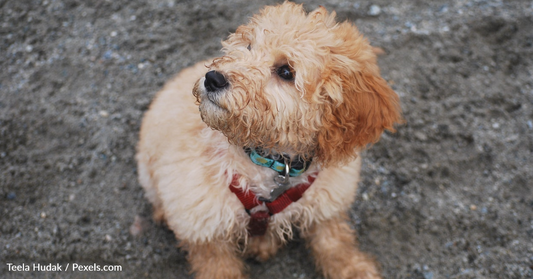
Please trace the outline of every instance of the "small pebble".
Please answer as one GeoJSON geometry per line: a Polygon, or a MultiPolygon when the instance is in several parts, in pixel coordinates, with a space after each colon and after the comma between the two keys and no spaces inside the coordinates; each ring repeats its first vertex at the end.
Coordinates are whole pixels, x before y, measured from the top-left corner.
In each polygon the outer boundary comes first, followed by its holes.
{"type": "Polygon", "coordinates": [[[477,210],[477,206],[475,205],[470,205],[470,209],[473,211],[477,210]]]}
{"type": "Polygon", "coordinates": [[[16,199],[16,193],[12,192],[9,192],[6,197],[8,200],[12,200],[16,199]]]}
{"type": "Polygon", "coordinates": [[[102,117],[106,118],[110,115],[109,114],[107,111],[103,110],[99,112],[99,115],[102,117]]]}
{"type": "Polygon", "coordinates": [[[116,31],[112,31],[110,34],[111,37],[116,37],[118,33],[116,31]]]}
{"type": "Polygon", "coordinates": [[[433,273],[429,271],[425,272],[423,272],[424,279],[433,279],[433,273]]]}
{"type": "Polygon", "coordinates": [[[40,217],[44,219],[44,218],[48,217],[47,216],[45,212],[41,212],[40,217]]]}
{"type": "Polygon", "coordinates": [[[32,52],[33,48],[33,46],[32,45],[28,45],[28,47],[27,45],[25,50],[28,52],[32,52]]]}
{"type": "Polygon", "coordinates": [[[428,139],[426,135],[424,133],[420,132],[415,132],[415,134],[414,134],[417,139],[421,141],[426,141],[428,139]]]}
{"type": "Polygon", "coordinates": [[[104,53],[103,58],[107,60],[108,60],[112,58],[113,56],[113,52],[110,50],[108,50],[104,53]]]}
{"type": "Polygon", "coordinates": [[[368,14],[372,16],[377,16],[381,13],[381,9],[380,6],[376,5],[372,5],[369,10],[368,14]]]}
{"type": "Polygon", "coordinates": [[[113,239],[112,238],[110,235],[106,234],[105,236],[105,240],[108,242],[109,242],[113,239]]]}

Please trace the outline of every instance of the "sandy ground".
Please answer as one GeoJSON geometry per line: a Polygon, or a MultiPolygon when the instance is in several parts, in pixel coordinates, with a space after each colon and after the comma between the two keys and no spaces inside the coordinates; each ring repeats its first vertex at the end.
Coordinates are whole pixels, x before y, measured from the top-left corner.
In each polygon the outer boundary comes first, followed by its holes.
{"type": "MultiPolygon", "coordinates": [[[[202,59],[219,54],[220,41],[264,4],[277,1],[249,1],[93,0],[2,0],[0,8],[0,278],[190,278],[185,253],[176,248],[177,242],[169,230],[151,222],[151,210],[136,179],[135,148],[141,118],[156,91],[178,71],[202,59]],[[121,265],[122,272],[16,272],[8,270],[8,264],[74,264],[121,265]]],[[[380,142],[364,154],[364,165],[358,198],[351,212],[351,220],[358,233],[361,249],[375,256],[381,264],[385,278],[533,278],[533,33],[533,1],[466,0],[398,1],[308,1],[308,11],[321,4],[330,10],[337,10],[339,19],[351,19],[372,42],[387,52],[379,58],[382,73],[401,97],[406,123],[394,134],[385,134],[380,142]]],[[[302,240],[296,239],[271,260],[263,264],[248,261],[251,278],[322,278],[314,271],[313,262],[302,240]]]]}

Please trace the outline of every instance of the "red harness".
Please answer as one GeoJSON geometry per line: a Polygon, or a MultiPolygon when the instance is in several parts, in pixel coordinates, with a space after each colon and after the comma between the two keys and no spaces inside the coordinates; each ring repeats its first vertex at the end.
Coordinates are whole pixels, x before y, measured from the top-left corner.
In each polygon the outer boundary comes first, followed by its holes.
{"type": "Polygon", "coordinates": [[[244,206],[246,210],[250,215],[250,221],[248,225],[248,231],[251,236],[259,236],[264,235],[268,226],[269,218],[270,216],[280,212],[292,203],[297,201],[301,198],[303,194],[311,185],[314,181],[318,173],[314,173],[308,176],[308,182],[299,184],[289,189],[282,194],[275,200],[271,202],[266,202],[260,201],[256,195],[251,191],[244,191],[239,187],[239,174],[234,174],[230,185],[230,189],[239,199],[244,206]],[[264,203],[268,210],[259,210],[252,213],[250,210],[259,205],[264,203]]]}

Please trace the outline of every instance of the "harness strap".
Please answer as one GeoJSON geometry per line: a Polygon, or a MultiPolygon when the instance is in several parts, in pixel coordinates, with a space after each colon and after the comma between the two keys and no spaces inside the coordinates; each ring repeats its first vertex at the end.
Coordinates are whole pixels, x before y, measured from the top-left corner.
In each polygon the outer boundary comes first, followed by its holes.
{"type": "Polygon", "coordinates": [[[279,196],[276,200],[269,202],[260,201],[253,191],[243,191],[239,186],[239,182],[240,174],[234,174],[230,185],[230,189],[239,199],[248,213],[250,214],[250,222],[248,225],[248,233],[252,236],[264,235],[267,229],[269,217],[282,211],[292,203],[298,201],[302,196],[305,191],[309,188],[316,178],[318,173],[312,173],[308,178],[308,182],[299,184],[289,189],[279,196]],[[251,209],[262,204],[266,204],[267,210],[259,210],[251,214],[251,209]]]}

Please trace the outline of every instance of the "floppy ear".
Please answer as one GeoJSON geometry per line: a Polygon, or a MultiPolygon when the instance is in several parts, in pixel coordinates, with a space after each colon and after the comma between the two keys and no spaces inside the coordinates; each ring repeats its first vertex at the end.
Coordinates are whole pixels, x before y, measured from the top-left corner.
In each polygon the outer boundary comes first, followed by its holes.
{"type": "Polygon", "coordinates": [[[325,101],[322,113],[322,128],[318,134],[318,149],[317,156],[323,165],[334,165],[356,157],[356,152],[370,144],[377,142],[385,129],[394,131],[394,124],[402,121],[398,95],[393,91],[384,79],[380,76],[375,54],[372,48],[364,38],[360,35],[355,27],[348,23],[342,23],[336,27],[335,34],[344,42],[340,45],[331,49],[332,60],[330,66],[332,70],[330,75],[322,87],[322,94],[325,101]]]}

